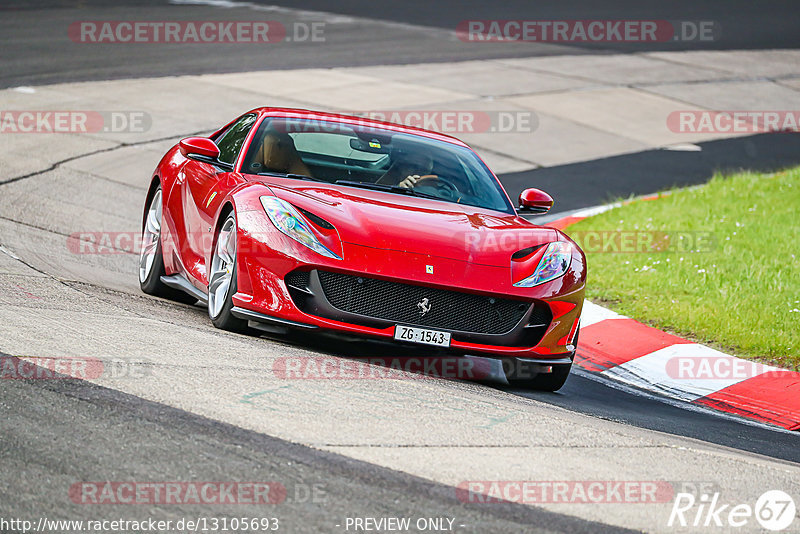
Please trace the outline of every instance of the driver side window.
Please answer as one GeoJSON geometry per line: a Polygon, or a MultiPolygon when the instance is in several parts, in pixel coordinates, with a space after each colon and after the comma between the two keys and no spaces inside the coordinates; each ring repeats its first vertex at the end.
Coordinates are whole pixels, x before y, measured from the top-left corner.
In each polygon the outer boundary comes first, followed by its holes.
{"type": "Polygon", "coordinates": [[[228,128],[217,143],[220,150],[219,161],[233,165],[244,143],[248,133],[255,122],[257,117],[254,113],[243,117],[228,128]]]}

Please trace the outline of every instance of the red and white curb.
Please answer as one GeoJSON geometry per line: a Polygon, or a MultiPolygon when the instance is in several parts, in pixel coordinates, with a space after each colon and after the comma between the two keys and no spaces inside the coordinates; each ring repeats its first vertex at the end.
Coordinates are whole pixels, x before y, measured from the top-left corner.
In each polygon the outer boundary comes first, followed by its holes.
{"type": "MultiPolygon", "coordinates": [[[[794,431],[800,430],[800,373],[741,359],[708,347],[656,329],[592,303],[586,300],[583,308],[579,343],[575,364],[588,371],[678,400],[782,427],[794,431]]],[[[614,207],[610,205],[580,211],[545,225],[562,229],[587,217],[614,207]]]]}

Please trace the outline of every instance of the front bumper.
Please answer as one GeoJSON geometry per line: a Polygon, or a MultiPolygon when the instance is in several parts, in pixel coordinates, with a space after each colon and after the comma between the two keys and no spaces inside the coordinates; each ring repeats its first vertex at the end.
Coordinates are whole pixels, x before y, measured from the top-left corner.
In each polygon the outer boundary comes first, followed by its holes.
{"type": "Polygon", "coordinates": [[[296,328],[311,327],[393,340],[396,323],[414,326],[414,322],[393,320],[356,313],[335,307],[327,297],[320,282],[318,271],[330,272],[482,296],[517,300],[527,306],[511,329],[498,333],[464,331],[421,324],[425,328],[452,332],[450,350],[463,353],[562,361],[575,351],[574,342],[583,302],[585,274],[581,261],[580,269],[571,271],[560,278],[532,288],[516,288],[511,285],[509,269],[454,260],[433,255],[383,249],[347,243],[342,244],[344,261],[325,259],[280,234],[262,226],[263,214],[245,212],[239,214],[239,260],[237,264],[238,291],[233,298],[233,304],[243,313],[261,314],[261,322],[281,323],[296,328]],[[296,271],[309,273],[306,287],[287,284],[287,276],[296,271]],[[435,275],[426,274],[427,265],[433,265],[435,275]],[[248,222],[255,227],[249,232],[248,222]]]}
{"type": "MultiPolygon", "coordinates": [[[[550,309],[544,302],[538,301],[531,302],[506,300],[499,301],[506,303],[519,303],[516,313],[511,319],[511,328],[498,333],[471,330],[461,330],[453,326],[453,320],[431,324],[424,315],[420,315],[414,308],[415,298],[403,304],[415,311],[411,314],[399,314],[392,317],[391,313],[379,316],[345,310],[331,302],[321,280],[321,274],[331,275],[332,273],[315,269],[310,271],[294,271],[286,277],[288,290],[296,307],[308,315],[338,322],[392,332],[396,324],[447,331],[452,334],[453,343],[468,343],[492,346],[535,346],[543,337],[551,321],[550,309]]],[[[352,276],[360,282],[381,282],[376,279],[352,276]]],[[[399,290],[410,285],[397,282],[392,282],[399,290]]],[[[432,289],[412,286],[421,288],[421,295],[432,289]]],[[[498,304],[498,299],[492,297],[484,297],[498,304]]],[[[399,305],[399,303],[391,303],[383,308],[399,305]]],[[[337,275],[347,279],[349,275],[337,275]]],[[[453,310],[451,314],[459,313],[459,310],[453,310]]],[[[463,294],[466,298],[472,295],[463,294]]],[[[441,294],[446,291],[438,290],[441,294]]]]}

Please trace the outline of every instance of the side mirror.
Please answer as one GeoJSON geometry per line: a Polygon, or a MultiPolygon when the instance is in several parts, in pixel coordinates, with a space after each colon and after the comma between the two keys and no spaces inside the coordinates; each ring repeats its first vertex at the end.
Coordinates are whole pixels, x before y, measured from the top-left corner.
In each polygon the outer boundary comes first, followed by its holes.
{"type": "Polygon", "coordinates": [[[544,214],[552,208],[554,201],[550,195],[536,188],[531,188],[521,191],[519,198],[519,211],[528,212],[535,214],[544,214]]]}
{"type": "Polygon", "coordinates": [[[185,157],[209,163],[215,163],[220,153],[220,151],[216,144],[210,138],[196,137],[182,139],[179,143],[179,147],[181,154],[185,157]]]}

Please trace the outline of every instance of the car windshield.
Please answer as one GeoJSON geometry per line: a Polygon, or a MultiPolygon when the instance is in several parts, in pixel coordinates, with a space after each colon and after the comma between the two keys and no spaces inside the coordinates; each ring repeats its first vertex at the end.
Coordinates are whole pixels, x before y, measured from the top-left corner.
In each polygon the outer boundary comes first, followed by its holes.
{"type": "Polygon", "coordinates": [[[398,194],[412,195],[513,213],[513,209],[500,185],[486,166],[472,150],[454,144],[417,135],[396,132],[367,125],[355,125],[307,119],[281,118],[268,118],[263,121],[252,142],[243,163],[242,172],[253,174],[289,174],[319,181],[380,190],[398,194]]]}

